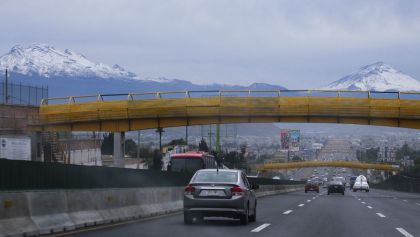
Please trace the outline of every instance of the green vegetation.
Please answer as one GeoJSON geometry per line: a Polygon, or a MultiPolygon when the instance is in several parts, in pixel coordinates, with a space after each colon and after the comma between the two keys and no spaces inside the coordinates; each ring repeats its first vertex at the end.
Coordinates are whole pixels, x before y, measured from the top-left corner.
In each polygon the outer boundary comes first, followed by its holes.
{"type": "Polygon", "coordinates": [[[411,167],[408,171],[408,173],[416,176],[420,176],[420,150],[415,150],[410,147],[406,144],[404,144],[401,148],[397,150],[396,155],[396,159],[399,160],[404,160],[405,156],[409,158],[407,159],[414,160],[414,167],[411,167]]]}
{"type": "Polygon", "coordinates": [[[359,150],[357,152],[357,159],[362,162],[374,163],[378,162],[377,161],[378,156],[379,148],[369,148],[363,151],[359,150]]]}
{"type": "Polygon", "coordinates": [[[304,160],[300,157],[296,155],[294,155],[292,159],[293,162],[299,162],[304,160]]]}

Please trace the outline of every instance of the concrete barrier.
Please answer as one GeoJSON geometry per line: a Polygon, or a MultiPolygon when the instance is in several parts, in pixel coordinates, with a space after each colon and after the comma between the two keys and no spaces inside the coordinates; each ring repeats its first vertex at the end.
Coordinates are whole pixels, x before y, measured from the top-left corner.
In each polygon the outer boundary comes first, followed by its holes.
{"type": "Polygon", "coordinates": [[[7,236],[24,235],[28,236],[37,235],[39,230],[30,217],[29,209],[27,200],[26,193],[20,192],[0,192],[0,237],[7,236]]]}
{"type": "Polygon", "coordinates": [[[28,192],[26,193],[28,204],[29,209],[32,220],[38,228],[40,234],[45,234],[75,229],[75,226],[68,214],[67,196],[65,191],[39,191],[35,192],[28,192]]]}
{"type": "MultiPolygon", "coordinates": [[[[74,190],[41,191],[19,192],[0,192],[0,237],[7,236],[27,236],[52,233],[95,225],[147,217],[181,211],[183,207],[183,187],[158,187],[154,188],[136,188],[114,189],[74,190]]],[[[277,185],[263,185],[257,192],[257,196],[260,197],[294,191],[303,190],[303,185],[289,185],[285,186],[277,185]]]]}

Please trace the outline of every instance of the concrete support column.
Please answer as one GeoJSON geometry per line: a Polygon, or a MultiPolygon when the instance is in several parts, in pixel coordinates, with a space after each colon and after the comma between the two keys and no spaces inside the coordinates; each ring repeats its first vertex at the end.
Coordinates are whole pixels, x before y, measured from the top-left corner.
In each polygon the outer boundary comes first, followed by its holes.
{"type": "Polygon", "coordinates": [[[117,167],[124,168],[125,164],[124,160],[125,148],[125,133],[123,132],[114,132],[114,150],[113,157],[114,167],[117,167]]]}
{"type": "Polygon", "coordinates": [[[31,160],[34,161],[43,161],[43,150],[42,133],[40,132],[33,132],[35,133],[31,133],[30,138],[31,136],[31,160]]]}

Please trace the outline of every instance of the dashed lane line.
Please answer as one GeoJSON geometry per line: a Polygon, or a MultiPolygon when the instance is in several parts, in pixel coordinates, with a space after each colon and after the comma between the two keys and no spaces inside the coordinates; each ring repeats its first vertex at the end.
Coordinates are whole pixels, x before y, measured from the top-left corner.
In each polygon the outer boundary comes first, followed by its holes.
{"type": "Polygon", "coordinates": [[[404,229],[400,227],[399,227],[395,229],[403,235],[403,236],[408,237],[415,237],[412,235],[404,229]]]}
{"type": "Polygon", "coordinates": [[[267,223],[263,224],[256,228],[250,231],[253,232],[259,232],[265,228],[271,225],[270,223],[267,223]]]}
{"type": "Polygon", "coordinates": [[[407,200],[403,200],[405,202],[409,202],[407,200]]]}
{"type": "Polygon", "coordinates": [[[308,203],[312,201],[308,199],[307,201],[308,203]]]}
{"type": "Polygon", "coordinates": [[[305,205],[304,204],[300,204],[297,206],[301,207],[305,205]]]}
{"type": "Polygon", "coordinates": [[[286,215],[289,214],[294,210],[288,210],[282,213],[286,215]]]}
{"type": "Polygon", "coordinates": [[[387,217],[381,213],[376,213],[379,217],[383,218],[387,217]]]}
{"type": "Polygon", "coordinates": [[[372,209],[372,207],[371,206],[367,206],[367,208],[372,209]]]}
{"type": "Polygon", "coordinates": [[[420,203],[417,203],[415,204],[420,206],[420,203]]]}
{"type": "Polygon", "coordinates": [[[366,202],[361,202],[362,204],[366,204],[366,202]]]}

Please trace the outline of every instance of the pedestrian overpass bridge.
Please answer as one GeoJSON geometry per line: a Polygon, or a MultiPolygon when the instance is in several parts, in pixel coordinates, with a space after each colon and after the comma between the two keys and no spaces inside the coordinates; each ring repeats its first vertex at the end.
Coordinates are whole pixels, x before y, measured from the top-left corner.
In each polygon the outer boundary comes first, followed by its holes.
{"type": "Polygon", "coordinates": [[[278,91],[195,91],[113,94],[103,94],[88,96],[74,96],[44,99],[39,109],[39,119],[33,126],[36,131],[99,131],[122,132],[136,130],[171,127],[212,124],[292,122],[305,123],[333,123],[374,125],[409,128],[420,129],[420,93],[353,91],[292,90],[278,91]]]}
{"type": "Polygon", "coordinates": [[[313,161],[292,162],[282,163],[267,163],[260,165],[256,168],[261,171],[268,170],[296,169],[298,168],[319,167],[337,167],[357,169],[371,169],[387,171],[399,171],[400,167],[397,165],[384,164],[376,163],[366,163],[354,161],[333,161],[315,160],[313,161]]]}

